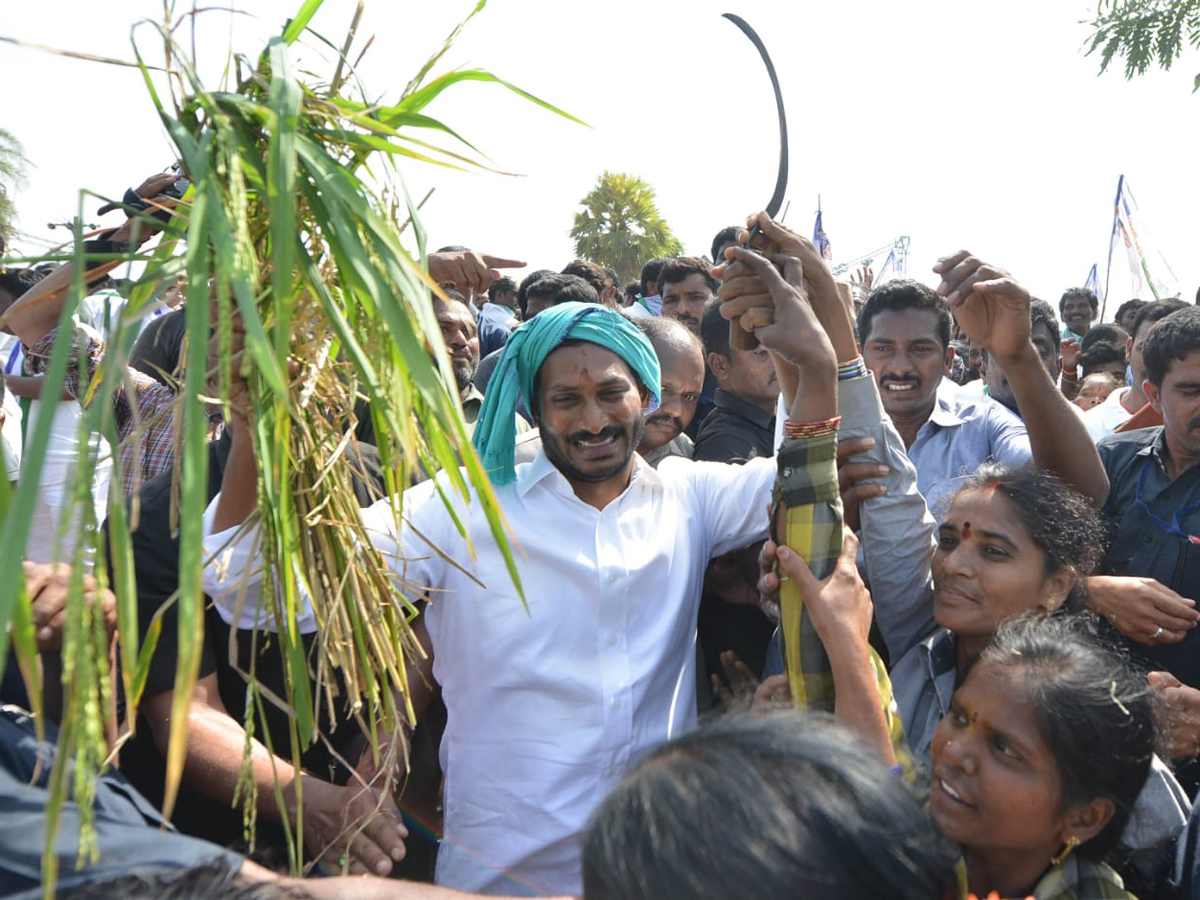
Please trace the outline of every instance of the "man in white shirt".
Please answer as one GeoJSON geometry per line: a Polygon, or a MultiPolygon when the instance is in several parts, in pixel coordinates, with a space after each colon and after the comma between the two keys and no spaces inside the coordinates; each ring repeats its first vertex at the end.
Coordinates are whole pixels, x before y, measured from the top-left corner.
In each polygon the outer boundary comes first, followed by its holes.
{"type": "MultiPolygon", "coordinates": [[[[1186,308],[1190,305],[1178,299],[1168,299],[1147,304],[1139,309],[1134,320],[1127,343],[1127,349],[1131,373],[1131,385],[1113,391],[1105,401],[1084,413],[1083,420],[1090,436],[1096,442],[1114,433],[1149,403],[1143,388],[1145,377],[1145,367],[1143,359],[1143,347],[1154,324],[1177,310],[1186,308]]],[[[1162,424],[1159,419],[1145,425],[1162,424]]],[[[1129,427],[1138,427],[1136,422],[1129,427]]]]}
{"type": "Polygon", "coordinates": [[[487,293],[488,299],[483,305],[480,311],[480,317],[489,319],[498,325],[510,330],[519,323],[518,284],[514,279],[506,276],[499,279],[490,286],[487,293]]]}
{"type": "MultiPolygon", "coordinates": [[[[656,472],[634,453],[659,390],[659,367],[648,340],[620,315],[597,305],[565,304],[546,311],[513,333],[481,412],[475,442],[510,527],[525,600],[521,600],[478,502],[451,501],[466,533],[461,535],[432,481],[405,492],[403,533],[398,533],[385,500],[364,514],[377,544],[406,584],[429,588],[422,622],[429,639],[432,679],[441,686],[449,716],[441,753],[445,775],[445,834],[438,866],[438,883],[472,891],[580,893],[578,832],[608,787],[646,750],[695,724],[694,636],[701,580],[708,558],[766,536],[764,508],[776,479],[776,460],[760,459],[741,467],[666,459],[656,472]],[[513,466],[513,410],[518,396],[526,397],[541,428],[543,449],[532,463],[513,466]]],[[[775,351],[787,382],[834,383],[834,355],[800,289],[790,286],[761,256],[735,251],[769,286],[775,305],[750,319],[761,343],[775,351]]],[[[232,428],[233,445],[221,495],[208,513],[207,532],[239,526],[253,508],[255,461],[243,428],[232,428]]],[[[791,420],[825,419],[837,405],[831,389],[801,392],[792,405],[791,420]]],[[[214,565],[205,582],[219,608],[237,603],[237,577],[221,582],[214,565]]],[[[237,558],[242,542],[220,560],[234,574],[247,568],[248,560],[237,558]]]]}

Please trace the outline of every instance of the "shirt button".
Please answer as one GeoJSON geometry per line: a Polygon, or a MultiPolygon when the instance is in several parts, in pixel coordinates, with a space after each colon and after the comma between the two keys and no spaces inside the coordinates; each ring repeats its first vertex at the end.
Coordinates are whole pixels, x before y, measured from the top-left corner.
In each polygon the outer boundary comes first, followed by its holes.
{"type": "Polygon", "coordinates": [[[610,571],[607,576],[607,580],[610,584],[615,583],[618,579],[618,574],[614,571],[610,571]]]}
{"type": "Polygon", "coordinates": [[[609,646],[613,646],[617,644],[618,640],[617,635],[613,634],[608,637],[607,642],[609,646]]]}
{"type": "Polygon", "coordinates": [[[617,697],[612,697],[610,706],[614,709],[619,709],[621,706],[621,700],[617,697]]]}

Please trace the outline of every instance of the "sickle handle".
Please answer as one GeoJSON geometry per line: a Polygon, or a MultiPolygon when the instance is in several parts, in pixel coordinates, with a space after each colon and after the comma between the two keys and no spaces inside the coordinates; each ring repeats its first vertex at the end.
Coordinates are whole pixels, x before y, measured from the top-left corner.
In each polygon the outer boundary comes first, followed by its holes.
{"type": "MultiPolygon", "coordinates": [[[[753,350],[757,348],[760,342],[752,331],[747,331],[741,327],[741,315],[730,320],[730,345],[732,349],[743,350],[753,350]]],[[[749,238],[746,246],[749,248],[749,241],[762,231],[756,223],[749,231],[749,238]]]]}

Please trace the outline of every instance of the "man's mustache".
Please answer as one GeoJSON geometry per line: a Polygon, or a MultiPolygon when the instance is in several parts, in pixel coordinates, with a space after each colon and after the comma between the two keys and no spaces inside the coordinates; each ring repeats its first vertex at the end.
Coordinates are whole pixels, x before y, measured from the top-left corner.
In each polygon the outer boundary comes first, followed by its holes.
{"type": "Polygon", "coordinates": [[[682,432],[685,426],[680,417],[671,415],[666,413],[661,414],[656,414],[646,418],[646,426],[670,423],[677,431],[682,432]]]}
{"type": "Polygon", "coordinates": [[[579,431],[569,435],[566,439],[568,442],[575,443],[586,441],[593,442],[619,438],[624,434],[623,430],[615,426],[609,426],[598,432],[579,431]]]}

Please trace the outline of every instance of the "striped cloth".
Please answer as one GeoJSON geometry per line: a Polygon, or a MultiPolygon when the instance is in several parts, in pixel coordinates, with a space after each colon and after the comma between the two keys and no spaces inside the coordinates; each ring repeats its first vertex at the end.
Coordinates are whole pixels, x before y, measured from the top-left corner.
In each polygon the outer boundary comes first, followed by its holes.
{"type": "MultiPolygon", "coordinates": [[[[833,573],[843,545],[843,520],[836,465],[837,430],[814,438],[784,440],[777,454],[779,473],[774,500],[776,509],[786,507],[784,534],[776,534],[773,539],[802,555],[816,578],[823,579],[833,573]]],[[[830,662],[795,582],[789,579],[780,583],[780,632],[783,644],[783,658],[795,707],[834,711],[835,692],[830,662]]],[[[872,647],[870,657],[891,740],[902,776],[911,783],[915,778],[915,771],[885,665],[872,647]]]]}

